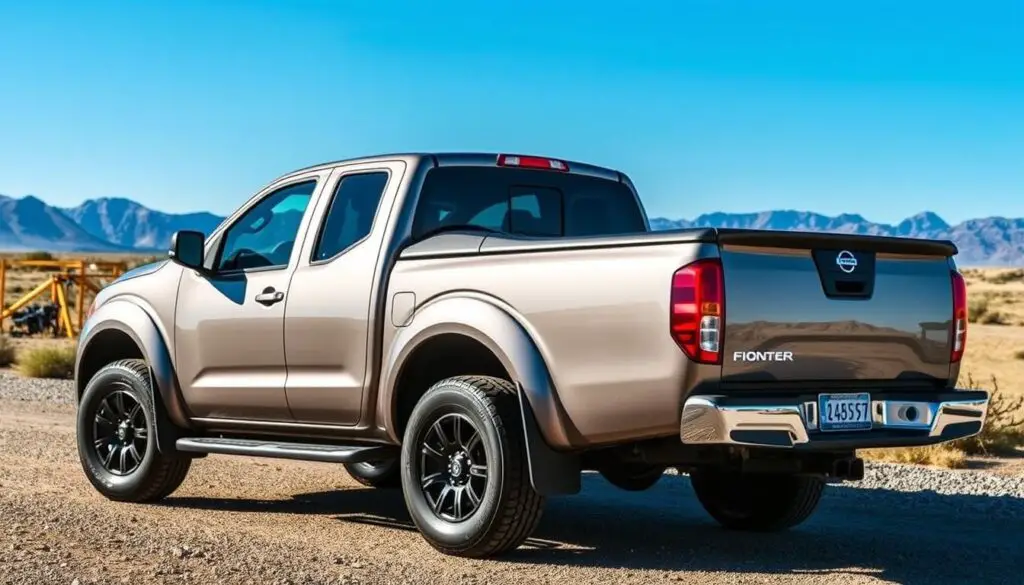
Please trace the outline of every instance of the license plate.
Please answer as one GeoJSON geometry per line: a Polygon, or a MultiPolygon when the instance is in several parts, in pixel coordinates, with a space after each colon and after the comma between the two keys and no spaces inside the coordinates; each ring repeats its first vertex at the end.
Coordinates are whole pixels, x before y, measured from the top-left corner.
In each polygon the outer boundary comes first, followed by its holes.
{"type": "Polygon", "coordinates": [[[870,430],[872,425],[870,393],[833,393],[831,394],[820,394],[818,398],[819,414],[819,430],[824,431],[841,431],[870,430]]]}

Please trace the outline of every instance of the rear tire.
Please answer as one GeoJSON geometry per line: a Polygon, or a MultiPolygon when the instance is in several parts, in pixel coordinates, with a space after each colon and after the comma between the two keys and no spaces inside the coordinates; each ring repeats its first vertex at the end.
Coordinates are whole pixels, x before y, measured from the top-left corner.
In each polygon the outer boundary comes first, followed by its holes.
{"type": "Polygon", "coordinates": [[[785,530],[803,522],[814,512],[820,500],[825,483],[821,477],[787,474],[746,474],[707,469],[694,471],[690,475],[692,485],[698,499],[707,512],[722,525],[730,529],[765,532],[785,530]]]}
{"type": "Polygon", "coordinates": [[[390,460],[344,464],[345,468],[351,477],[364,486],[380,489],[396,489],[401,487],[401,471],[400,460],[396,458],[390,460]]]}
{"type": "Polygon", "coordinates": [[[405,432],[401,455],[401,472],[404,495],[412,520],[428,543],[440,552],[455,556],[478,558],[493,556],[515,549],[526,540],[539,524],[545,499],[533,490],[530,482],[516,387],[507,380],[482,376],[458,376],[441,381],[428,390],[413,410],[405,432]]]}
{"type": "Polygon", "coordinates": [[[104,367],[89,382],[80,401],[77,416],[77,445],[83,470],[94,488],[110,500],[133,502],[153,502],[164,498],[176,490],[185,479],[191,464],[191,458],[174,453],[161,453],[157,447],[156,422],[157,414],[149,368],[143,360],[130,359],[115,362],[104,367]]]}
{"type": "Polygon", "coordinates": [[[640,467],[628,465],[614,465],[599,469],[599,473],[611,484],[626,491],[644,491],[654,486],[663,476],[666,468],[644,466],[640,467]]]}

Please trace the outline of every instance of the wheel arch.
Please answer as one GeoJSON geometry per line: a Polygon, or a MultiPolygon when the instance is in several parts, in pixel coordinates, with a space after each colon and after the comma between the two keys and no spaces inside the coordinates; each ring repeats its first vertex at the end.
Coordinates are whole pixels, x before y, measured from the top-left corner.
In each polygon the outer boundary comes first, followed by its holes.
{"type": "Polygon", "coordinates": [[[417,310],[411,324],[400,329],[385,358],[377,417],[378,422],[393,441],[400,443],[410,407],[435,382],[455,375],[472,374],[492,375],[508,379],[516,385],[522,415],[532,482],[537,491],[547,494],[578,492],[580,464],[577,456],[571,453],[577,432],[568,420],[559,402],[545,359],[526,329],[509,312],[483,296],[458,295],[435,299],[417,310]]]}
{"type": "Polygon", "coordinates": [[[165,420],[175,426],[188,429],[191,425],[175,374],[168,344],[150,314],[140,306],[128,300],[114,299],[100,306],[90,318],[79,339],[75,365],[75,376],[76,402],[80,399],[90,379],[103,367],[120,359],[135,358],[145,360],[150,369],[153,387],[157,394],[155,404],[163,411],[158,414],[158,444],[162,452],[173,445],[169,425],[159,423],[165,420]]]}

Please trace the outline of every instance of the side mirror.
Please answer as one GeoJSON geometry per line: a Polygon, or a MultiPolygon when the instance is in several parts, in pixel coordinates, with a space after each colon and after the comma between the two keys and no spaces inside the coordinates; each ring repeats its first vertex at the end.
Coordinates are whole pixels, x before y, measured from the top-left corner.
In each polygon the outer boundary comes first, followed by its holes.
{"type": "Polygon", "coordinates": [[[171,260],[185,267],[196,270],[203,271],[205,239],[205,235],[201,232],[188,230],[183,230],[173,233],[170,249],[168,255],[171,260]]]}

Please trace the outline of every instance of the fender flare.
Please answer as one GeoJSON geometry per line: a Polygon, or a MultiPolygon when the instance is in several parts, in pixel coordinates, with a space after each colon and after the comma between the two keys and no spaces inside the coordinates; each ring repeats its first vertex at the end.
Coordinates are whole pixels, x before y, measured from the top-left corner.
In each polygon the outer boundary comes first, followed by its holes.
{"type": "Polygon", "coordinates": [[[166,339],[149,312],[137,303],[124,299],[113,299],[100,306],[89,319],[79,338],[75,364],[76,402],[80,399],[88,380],[81,379],[83,362],[93,344],[101,341],[103,332],[115,330],[131,338],[150,367],[152,385],[158,396],[154,396],[157,407],[157,444],[161,451],[172,450],[176,437],[175,428],[190,428],[191,424],[175,373],[173,363],[166,339]]]}
{"type": "Polygon", "coordinates": [[[398,330],[383,363],[380,399],[377,406],[377,418],[392,440],[400,443],[395,419],[396,387],[400,373],[409,357],[423,344],[438,335],[455,333],[469,337],[485,346],[498,358],[517,386],[525,438],[531,482],[535,490],[544,495],[579,493],[581,465],[578,455],[570,453],[577,433],[562,409],[544,356],[521,321],[515,318],[511,309],[499,306],[500,302],[485,295],[462,293],[434,299],[417,309],[411,322],[398,330]]]}

